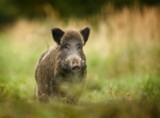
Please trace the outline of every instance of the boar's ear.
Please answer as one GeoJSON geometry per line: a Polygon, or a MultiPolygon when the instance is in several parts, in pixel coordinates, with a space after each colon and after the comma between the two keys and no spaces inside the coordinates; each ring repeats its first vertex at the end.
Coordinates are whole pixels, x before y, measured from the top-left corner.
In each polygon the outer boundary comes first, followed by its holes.
{"type": "Polygon", "coordinates": [[[52,31],[52,36],[55,41],[58,45],[60,45],[60,41],[64,33],[64,31],[63,31],[59,28],[54,28],[50,31],[52,31]]]}
{"type": "Polygon", "coordinates": [[[81,30],[80,29],[81,36],[82,34],[84,41],[84,45],[87,41],[90,33],[90,28],[87,27],[81,30]]]}

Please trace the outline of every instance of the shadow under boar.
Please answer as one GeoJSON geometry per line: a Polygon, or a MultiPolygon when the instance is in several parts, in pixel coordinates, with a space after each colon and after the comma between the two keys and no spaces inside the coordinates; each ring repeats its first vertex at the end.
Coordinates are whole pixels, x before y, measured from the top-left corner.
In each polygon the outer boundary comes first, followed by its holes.
{"type": "Polygon", "coordinates": [[[42,54],[37,65],[36,71],[35,74],[35,78],[37,83],[38,89],[37,98],[41,101],[47,102],[50,98],[52,98],[59,101],[71,104],[75,104],[78,103],[78,100],[80,96],[84,83],[87,71],[86,70],[87,66],[86,63],[86,59],[85,55],[83,51],[83,47],[86,43],[88,39],[90,33],[90,29],[86,27],[86,28],[83,29],[79,31],[70,30],[66,31],[64,31],[59,28],[53,28],[52,30],[52,34],[53,38],[57,45],[56,46],[51,48],[42,54]]]}

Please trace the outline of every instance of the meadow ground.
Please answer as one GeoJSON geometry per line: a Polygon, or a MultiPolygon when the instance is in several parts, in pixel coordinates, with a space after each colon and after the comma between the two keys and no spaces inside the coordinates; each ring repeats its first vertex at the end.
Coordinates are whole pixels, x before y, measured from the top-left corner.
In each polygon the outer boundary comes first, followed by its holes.
{"type": "Polygon", "coordinates": [[[34,100],[36,84],[34,77],[34,73],[37,61],[41,54],[47,49],[55,43],[52,40],[50,29],[56,25],[65,29],[76,28],[82,28],[89,22],[84,20],[83,22],[70,20],[67,24],[61,22],[56,19],[46,20],[45,22],[37,21],[28,21],[24,19],[20,19],[15,25],[5,31],[0,33],[0,117],[9,118],[26,117],[33,118],[37,117],[41,118],[48,117],[72,118],[77,117],[96,118],[100,117],[104,118],[109,117],[119,118],[138,117],[152,118],[160,117],[160,32],[160,20],[159,9],[153,8],[145,8],[142,12],[134,10],[124,9],[120,12],[114,12],[108,15],[104,11],[103,15],[95,16],[100,19],[96,26],[90,25],[91,29],[91,34],[89,40],[84,48],[84,52],[86,53],[88,68],[88,73],[85,86],[78,105],[75,106],[57,103],[50,103],[46,104],[40,103],[34,100]]]}

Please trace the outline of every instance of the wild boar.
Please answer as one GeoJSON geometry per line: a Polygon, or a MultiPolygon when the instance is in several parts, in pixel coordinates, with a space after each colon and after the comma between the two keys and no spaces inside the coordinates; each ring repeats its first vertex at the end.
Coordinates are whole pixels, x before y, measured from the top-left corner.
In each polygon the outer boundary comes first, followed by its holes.
{"type": "Polygon", "coordinates": [[[79,31],[74,30],[70,30],[64,31],[59,28],[54,28],[51,30],[53,39],[56,43],[56,46],[51,48],[42,54],[37,65],[37,67],[35,73],[35,77],[37,84],[38,89],[37,98],[41,101],[45,101],[45,102],[49,100],[49,98],[53,98],[61,101],[65,101],[65,102],[70,104],[74,104],[78,103],[79,96],[80,96],[83,85],[84,84],[87,72],[86,58],[84,53],[83,51],[83,47],[86,43],[88,39],[90,33],[90,29],[87,27],[79,31]]]}

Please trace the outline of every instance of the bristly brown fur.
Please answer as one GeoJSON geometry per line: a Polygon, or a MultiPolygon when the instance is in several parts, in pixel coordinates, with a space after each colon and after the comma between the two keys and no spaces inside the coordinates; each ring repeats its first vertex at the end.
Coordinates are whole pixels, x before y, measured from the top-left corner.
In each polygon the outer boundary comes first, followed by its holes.
{"type": "MultiPolygon", "coordinates": [[[[86,74],[86,60],[83,50],[76,51],[78,50],[73,45],[74,49],[72,52],[66,51],[64,51],[63,46],[62,48],[63,43],[77,44],[81,44],[84,45],[84,36],[81,35],[84,35],[77,31],[67,31],[65,32],[58,28],[54,29],[53,29],[52,32],[54,39],[57,43],[57,44],[54,48],[50,48],[50,49],[43,53],[39,60],[35,73],[35,77],[38,87],[38,94],[37,98],[41,101],[43,101],[47,102],[49,99],[50,98],[55,98],[59,100],[66,99],[65,101],[70,103],[71,105],[72,103],[74,104],[78,102],[78,96],[80,95],[76,94],[75,96],[70,96],[66,91],[59,86],[64,85],[61,83],[73,83],[69,81],[72,79],[74,79],[73,80],[78,78],[78,81],[79,79],[81,84],[85,80],[86,74]],[[83,59],[83,64],[80,65],[82,66],[80,70],[76,76],[73,72],[72,74],[72,70],[66,67],[66,61],[67,56],[70,56],[73,52],[77,52],[74,54],[78,54],[82,61],[83,59]]],[[[69,84],[70,89],[74,89],[69,84]]]]}

